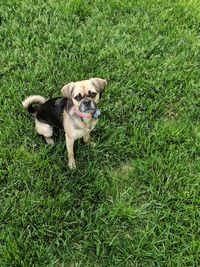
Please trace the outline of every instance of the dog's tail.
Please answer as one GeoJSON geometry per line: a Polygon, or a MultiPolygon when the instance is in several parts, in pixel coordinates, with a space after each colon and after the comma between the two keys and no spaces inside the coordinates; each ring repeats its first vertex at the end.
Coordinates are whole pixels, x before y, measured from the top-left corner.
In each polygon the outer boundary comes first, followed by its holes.
{"type": "Polygon", "coordinates": [[[45,98],[39,95],[34,95],[27,97],[22,103],[23,107],[34,117],[35,117],[38,109],[39,108],[33,107],[33,104],[36,104],[40,106],[42,104],[46,101],[45,98]]]}

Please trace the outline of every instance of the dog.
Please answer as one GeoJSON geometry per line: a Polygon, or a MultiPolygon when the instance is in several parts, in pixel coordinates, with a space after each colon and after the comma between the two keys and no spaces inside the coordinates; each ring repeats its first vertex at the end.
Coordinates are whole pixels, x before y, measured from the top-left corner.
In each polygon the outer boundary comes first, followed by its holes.
{"type": "Polygon", "coordinates": [[[92,79],[82,81],[72,82],[64,86],[61,90],[63,97],[52,98],[46,101],[45,98],[39,95],[31,95],[22,102],[23,107],[35,118],[35,127],[38,134],[43,136],[48,144],[55,144],[52,137],[54,127],[56,127],[64,130],[65,134],[67,151],[68,151],[68,165],[70,169],[76,168],[76,165],[74,157],[74,141],[83,137],[84,142],[86,143],[90,141],[90,133],[94,128],[98,120],[96,115],[97,109],[97,105],[102,94],[107,85],[107,81],[105,79],[97,78],[90,78],[92,79]],[[38,104],[37,108],[33,108],[33,104],[38,104]]]}

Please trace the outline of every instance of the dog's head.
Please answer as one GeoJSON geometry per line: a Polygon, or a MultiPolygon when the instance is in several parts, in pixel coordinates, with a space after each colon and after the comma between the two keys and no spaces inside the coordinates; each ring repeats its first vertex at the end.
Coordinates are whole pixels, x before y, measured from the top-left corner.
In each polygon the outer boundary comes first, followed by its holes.
{"type": "Polygon", "coordinates": [[[83,113],[90,113],[95,111],[96,109],[96,104],[98,103],[101,96],[107,84],[107,81],[103,79],[99,78],[90,78],[92,79],[82,81],[72,82],[64,86],[61,91],[64,97],[66,97],[72,100],[74,105],[75,106],[83,113]]]}

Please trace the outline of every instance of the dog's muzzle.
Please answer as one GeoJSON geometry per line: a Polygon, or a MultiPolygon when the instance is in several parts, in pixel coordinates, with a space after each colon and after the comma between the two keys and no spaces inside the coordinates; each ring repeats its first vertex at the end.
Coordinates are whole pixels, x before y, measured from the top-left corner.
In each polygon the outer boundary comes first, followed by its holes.
{"type": "Polygon", "coordinates": [[[89,98],[85,98],[81,103],[79,107],[80,112],[92,112],[94,113],[96,109],[96,103],[92,100],[89,98]]]}

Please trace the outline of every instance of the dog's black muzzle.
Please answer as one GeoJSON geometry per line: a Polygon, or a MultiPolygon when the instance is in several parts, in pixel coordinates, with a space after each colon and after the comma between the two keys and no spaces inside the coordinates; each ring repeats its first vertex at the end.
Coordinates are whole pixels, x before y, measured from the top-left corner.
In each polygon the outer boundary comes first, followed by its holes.
{"type": "Polygon", "coordinates": [[[81,103],[79,107],[80,112],[95,112],[96,108],[96,104],[93,100],[89,98],[85,98],[81,103]]]}

